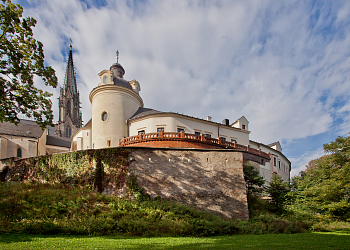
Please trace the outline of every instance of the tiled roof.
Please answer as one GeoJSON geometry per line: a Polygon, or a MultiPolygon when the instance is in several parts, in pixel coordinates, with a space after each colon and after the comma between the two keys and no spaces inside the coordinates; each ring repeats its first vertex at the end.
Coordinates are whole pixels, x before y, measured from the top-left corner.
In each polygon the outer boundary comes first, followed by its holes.
{"type": "Polygon", "coordinates": [[[49,136],[48,134],[46,145],[58,146],[63,147],[70,148],[71,144],[71,140],[72,138],[59,137],[53,136],[49,136]]]}
{"type": "Polygon", "coordinates": [[[92,127],[92,118],[83,126],[86,127],[92,127]]]}
{"type": "Polygon", "coordinates": [[[6,122],[0,123],[0,134],[26,137],[35,138],[40,138],[42,135],[44,131],[33,121],[27,120],[20,120],[20,122],[16,127],[16,125],[9,122],[6,122]]]}

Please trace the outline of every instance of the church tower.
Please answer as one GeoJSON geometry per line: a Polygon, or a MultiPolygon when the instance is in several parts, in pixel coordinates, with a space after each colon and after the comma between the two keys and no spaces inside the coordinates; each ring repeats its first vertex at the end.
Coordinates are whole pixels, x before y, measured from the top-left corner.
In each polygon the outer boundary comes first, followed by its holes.
{"type": "Polygon", "coordinates": [[[70,45],[70,49],[64,82],[64,86],[60,88],[59,104],[59,118],[58,123],[56,127],[56,136],[70,138],[78,129],[82,127],[82,115],[80,109],[80,103],[79,92],[77,89],[76,79],[74,69],[72,51],[72,45],[70,45]]]}

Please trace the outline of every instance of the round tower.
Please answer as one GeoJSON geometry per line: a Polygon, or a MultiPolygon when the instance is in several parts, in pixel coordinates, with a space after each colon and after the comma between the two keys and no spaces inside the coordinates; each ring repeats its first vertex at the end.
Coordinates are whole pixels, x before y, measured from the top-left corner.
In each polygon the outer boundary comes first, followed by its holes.
{"type": "Polygon", "coordinates": [[[124,68],[119,63],[115,63],[110,68],[110,70],[104,70],[98,74],[101,80],[97,87],[92,90],[89,96],[92,107],[92,148],[102,148],[119,146],[119,140],[125,137],[128,137],[128,132],[127,121],[131,116],[135,114],[138,109],[143,106],[143,101],[139,94],[140,87],[138,82],[134,80],[130,82],[123,79],[125,72],[124,68]]]}

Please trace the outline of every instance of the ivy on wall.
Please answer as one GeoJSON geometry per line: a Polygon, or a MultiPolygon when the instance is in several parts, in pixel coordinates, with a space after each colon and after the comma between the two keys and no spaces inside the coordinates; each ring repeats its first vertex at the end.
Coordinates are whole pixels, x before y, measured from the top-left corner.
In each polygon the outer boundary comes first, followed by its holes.
{"type": "Polygon", "coordinates": [[[123,148],[109,148],[105,149],[94,149],[37,157],[8,162],[10,168],[5,181],[22,181],[52,183],[61,183],[73,185],[79,185],[102,192],[106,192],[120,196],[143,195],[142,189],[138,187],[135,176],[130,169],[130,151],[123,148]]]}

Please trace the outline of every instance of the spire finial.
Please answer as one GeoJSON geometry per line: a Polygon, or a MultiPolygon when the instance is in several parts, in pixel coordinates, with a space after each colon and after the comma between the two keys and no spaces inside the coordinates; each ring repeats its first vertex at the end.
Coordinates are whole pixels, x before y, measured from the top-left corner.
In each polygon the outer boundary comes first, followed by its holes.
{"type": "Polygon", "coordinates": [[[72,44],[73,42],[71,38],[69,38],[70,42],[70,46],[69,44],[70,50],[72,50],[72,44]]]}
{"type": "Polygon", "coordinates": [[[119,51],[117,49],[116,53],[116,57],[117,61],[118,64],[119,56],[119,51]]]}

